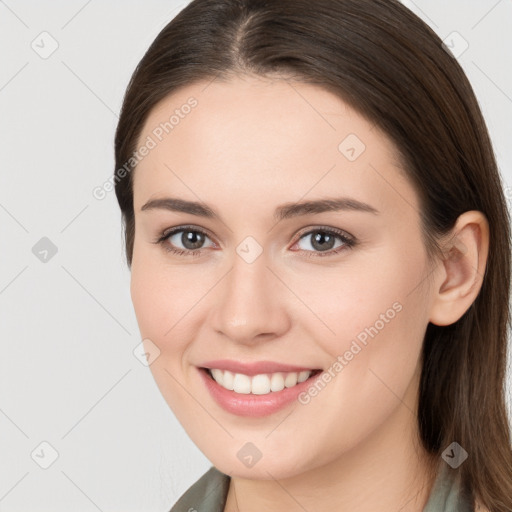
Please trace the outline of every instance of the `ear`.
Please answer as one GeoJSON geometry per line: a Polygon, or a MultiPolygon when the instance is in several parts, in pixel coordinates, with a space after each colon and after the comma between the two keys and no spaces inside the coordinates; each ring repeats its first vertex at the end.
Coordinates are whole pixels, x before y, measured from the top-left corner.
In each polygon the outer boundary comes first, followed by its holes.
{"type": "Polygon", "coordinates": [[[434,324],[441,326],[453,324],[469,309],[480,291],[485,273],[489,247],[489,229],[488,222],[484,214],[479,211],[472,210],[461,214],[451,232],[442,244],[444,257],[438,264],[434,287],[429,320],[434,324]]]}

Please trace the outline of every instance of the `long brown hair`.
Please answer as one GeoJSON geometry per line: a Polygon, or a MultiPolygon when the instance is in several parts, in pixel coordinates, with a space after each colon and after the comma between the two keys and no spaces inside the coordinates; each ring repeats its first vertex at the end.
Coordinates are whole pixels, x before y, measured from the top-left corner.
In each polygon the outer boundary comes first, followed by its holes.
{"type": "Polygon", "coordinates": [[[510,284],[510,219],[488,131],[470,83],[455,58],[446,51],[439,37],[420,19],[396,0],[193,0],[159,34],[138,65],[127,88],[115,137],[115,191],[123,216],[127,263],[131,266],[135,230],[132,182],[135,163],[132,158],[144,123],[151,109],[162,99],[184,85],[216,78],[222,80],[247,73],[263,76],[277,73],[322,86],[333,92],[382,129],[394,143],[420,199],[423,235],[429,256],[440,255],[439,237],[450,231],[459,215],[468,210],[480,210],[488,218],[490,232],[490,246],[486,270],[479,295],[460,320],[449,326],[428,325],[422,350],[422,373],[419,393],[418,422],[422,445],[435,457],[456,440],[469,454],[468,458],[457,470],[466,491],[493,512],[512,511],[512,448],[505,398],[505,387],[510,284]]]}

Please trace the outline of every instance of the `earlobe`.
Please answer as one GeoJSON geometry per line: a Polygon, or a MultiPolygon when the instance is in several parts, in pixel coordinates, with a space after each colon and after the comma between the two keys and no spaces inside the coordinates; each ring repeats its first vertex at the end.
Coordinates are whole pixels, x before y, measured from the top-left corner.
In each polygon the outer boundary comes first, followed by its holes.
{"type": "Polygon", "coordinates": [[[434,324],[441,326],[453,324],[468,310],[478,295],[481,288],[486,267],[489,247],[489,229],[488,222],[484,214],[479,211],[472,210],[465,212],[459,216],[450,236],[443,243],[443,259],[438,264],[443,272],[438,272],[439,278],[435,283],[429,321],[434,324]]]}

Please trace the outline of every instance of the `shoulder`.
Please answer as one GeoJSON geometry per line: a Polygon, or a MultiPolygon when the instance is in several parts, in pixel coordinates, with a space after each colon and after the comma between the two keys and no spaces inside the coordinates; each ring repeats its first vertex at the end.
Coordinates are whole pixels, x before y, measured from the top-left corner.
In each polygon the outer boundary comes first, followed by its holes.
{"type": "Polygon", "coordinates": [[[209,470],[200,477],[196,482],[191,485],[170,510],[170,512],[188,512],[195,509],[199,509],[198,504],[200,504],[202,509],[214,512],[223,512],[230,483],[230,477],[212,466],[209,470]]]}

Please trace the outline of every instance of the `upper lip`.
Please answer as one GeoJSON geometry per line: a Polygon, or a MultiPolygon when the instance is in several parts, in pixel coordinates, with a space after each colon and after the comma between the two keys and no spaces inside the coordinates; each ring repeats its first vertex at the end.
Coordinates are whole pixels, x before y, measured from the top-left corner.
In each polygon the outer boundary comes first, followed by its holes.
{"type": "Polygon", "coordinates": [[[250,376],[261,374],[281,372],[290,372],[313,371],[318,369],[302,366],[296,366],[287,364],[283,364],[271,361],[243,362],[232,360],[216,360],[212,361],[208,361],[198,366],[204,368],[226,370],[234,373],[238,373],[250,376]]]}

